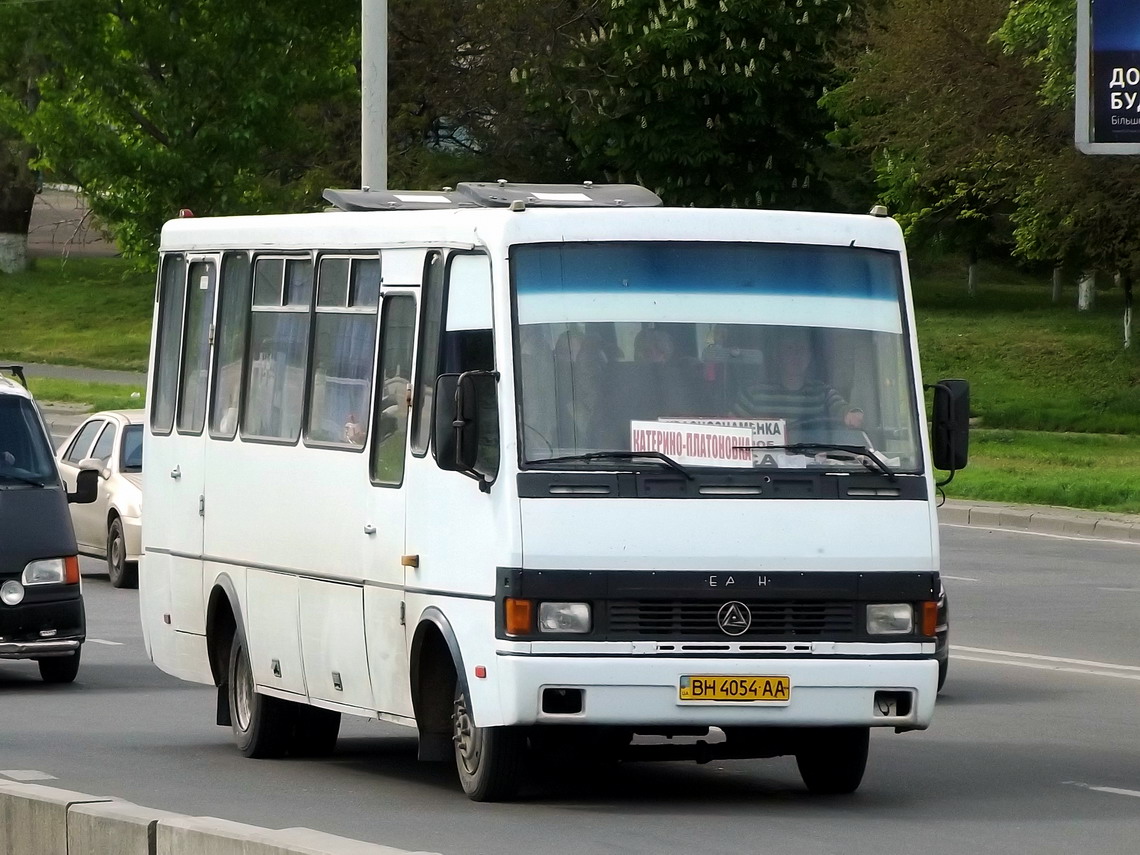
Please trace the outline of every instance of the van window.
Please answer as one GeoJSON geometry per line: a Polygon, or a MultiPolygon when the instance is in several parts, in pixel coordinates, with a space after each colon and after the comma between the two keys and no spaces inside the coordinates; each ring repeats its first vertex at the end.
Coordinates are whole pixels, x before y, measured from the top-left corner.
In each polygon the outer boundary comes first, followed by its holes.
{"type": "Polygon", "coordinates": [[[163,257],[159,289],[157,344],[155,348],[153,390],[151,397],[151,426],[155,433],[165,434],[172,430],[175,412],[179,373],[179,358],[181,351],[181,337],[186,280],[185,257],[179,253],[163,257]]]}
{"type": "Polygon", "coordinates": [[[229,439],[236,434],[250,301],[250,264],[248,254],[243,252],[228,252],[222,258],[222,279],[216,336],[214,376],[211,394],[210,429],[212,436],[229,439]]]}
{"type": "Polygon", "coordinates": [[[57,484],[57,477],[51,450],[37,411],[30,400],[12,395],[0,395],[0,486],[5,487],[28,480],[57,484]]]}

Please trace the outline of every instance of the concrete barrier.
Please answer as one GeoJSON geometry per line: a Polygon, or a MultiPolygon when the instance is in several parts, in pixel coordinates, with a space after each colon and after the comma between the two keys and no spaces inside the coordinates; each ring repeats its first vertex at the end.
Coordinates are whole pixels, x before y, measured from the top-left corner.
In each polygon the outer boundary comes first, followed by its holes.
{"type": "Polygon", "coordinates": [[[345,838],[306,828],[269,829],[211,817],[193,817],[139,806],[126,801],[32,784],[0,783],[0,855],[428,855],[345,838]]]}
{"type": "Polygon", "coordinates": [[[155,848],[156,827],[160,819],[171,819],[181,816],[175,813],[143,807],[120,800],[73,805],[68,811],[67,828],[67,855],[154,855],[155,848]]]}
{"type": "Polygon", "coordinates": [[[87,795],[66,790],[32,784],[2,783],[0,787],[0,851],[6,855],[69,855],[67,835],[68,813],[73,806],[98,802],[109,802],[108,798],[87,795]]]}

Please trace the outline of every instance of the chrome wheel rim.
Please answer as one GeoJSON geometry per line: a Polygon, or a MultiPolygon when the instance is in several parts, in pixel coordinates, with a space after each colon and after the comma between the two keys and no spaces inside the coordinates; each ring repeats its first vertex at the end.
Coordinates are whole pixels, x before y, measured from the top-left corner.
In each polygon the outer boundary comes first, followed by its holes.
{"type": "Polygon", "coordinates": [[[114,569],[118,572],[123,567],[125,550],[122,538],[116,530],[113,530],[111,540],[111,558],[114,569]]]}
{"type": "Polygon", "coordinates": [[[244,646],[240,646],[234,676],[234,712],[237,726],[243,732],[248,730],[252,719],[253,697],[253,684],[247,655],[244,646]]]}
{"type": "Polygon", "coordinates": [[[453,719],[453,735],[458,759],[466,773],[470,775],[475,774],[479,768],[482,749],[482,734],[480,729],[474,726],[467,705],[465,694],[461,693],[455,700],[453,719]]]}

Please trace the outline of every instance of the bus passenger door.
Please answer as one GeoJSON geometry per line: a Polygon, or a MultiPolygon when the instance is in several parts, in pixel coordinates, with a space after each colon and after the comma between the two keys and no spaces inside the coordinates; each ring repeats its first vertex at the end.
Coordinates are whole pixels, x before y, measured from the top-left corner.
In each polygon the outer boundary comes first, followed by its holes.
{"type": "Polygon", "coordinates": [[[364,614],[370,676],[377,711],[410,718],[412,714],[404,610],[406,492],[404,474],[407,450],[409,398],[416,317],[416,300],[412,292],[388,291],[382,299],[378,366],[375,385],[369,456],[370,493],[366,523],[364,614]]]}
{"type": "Polygon", "coordinates": [[[217,277],[216,257],[167,257],[164,266],[151,403],[151,437],[146,449],[144,476],[145,507],[161,507],[163,512],[147,517],[143,530],[145,552],[143,575],[166,568],[164,586],[168,588],[169,604],[164,615],[153,615],[178,633],[205,634],[205,619],[202,588],[205,441],[204,432],[212,329],[217,277]],[[184,279],[174,268],[180,260],[184,268],[184,279]]]}

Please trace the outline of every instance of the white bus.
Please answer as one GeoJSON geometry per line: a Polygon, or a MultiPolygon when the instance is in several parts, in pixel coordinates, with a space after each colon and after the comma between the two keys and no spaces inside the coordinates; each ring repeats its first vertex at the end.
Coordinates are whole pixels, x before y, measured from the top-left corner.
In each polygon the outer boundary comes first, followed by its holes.
{"type": "MultiPolygon", "coordinates": [[[[163,671],[218,688],[217,718],[249,757],[333,751],[343,713],[415,726],[422,760],[455,760],[463,789],[476,801],[511,797],[529,752],[618,757],[757,758],[793,754],[809,791],[851,792],[863,778],[870,727],[922,730],[931,722],[939,678],[939,553],[933,477],[904,246],[899,226],[887,217],[665,207],[645,189],[626,185],[537,186],[499,182],[439,192],[325,191],[338,210],[317,214],[178,219],[163,228],[151,361],[140,603],[148,654],[163,671]]],[[[965,382],[946,381],[935,396],[935,463],[944,470],[966,465],[965,382]]]]}

